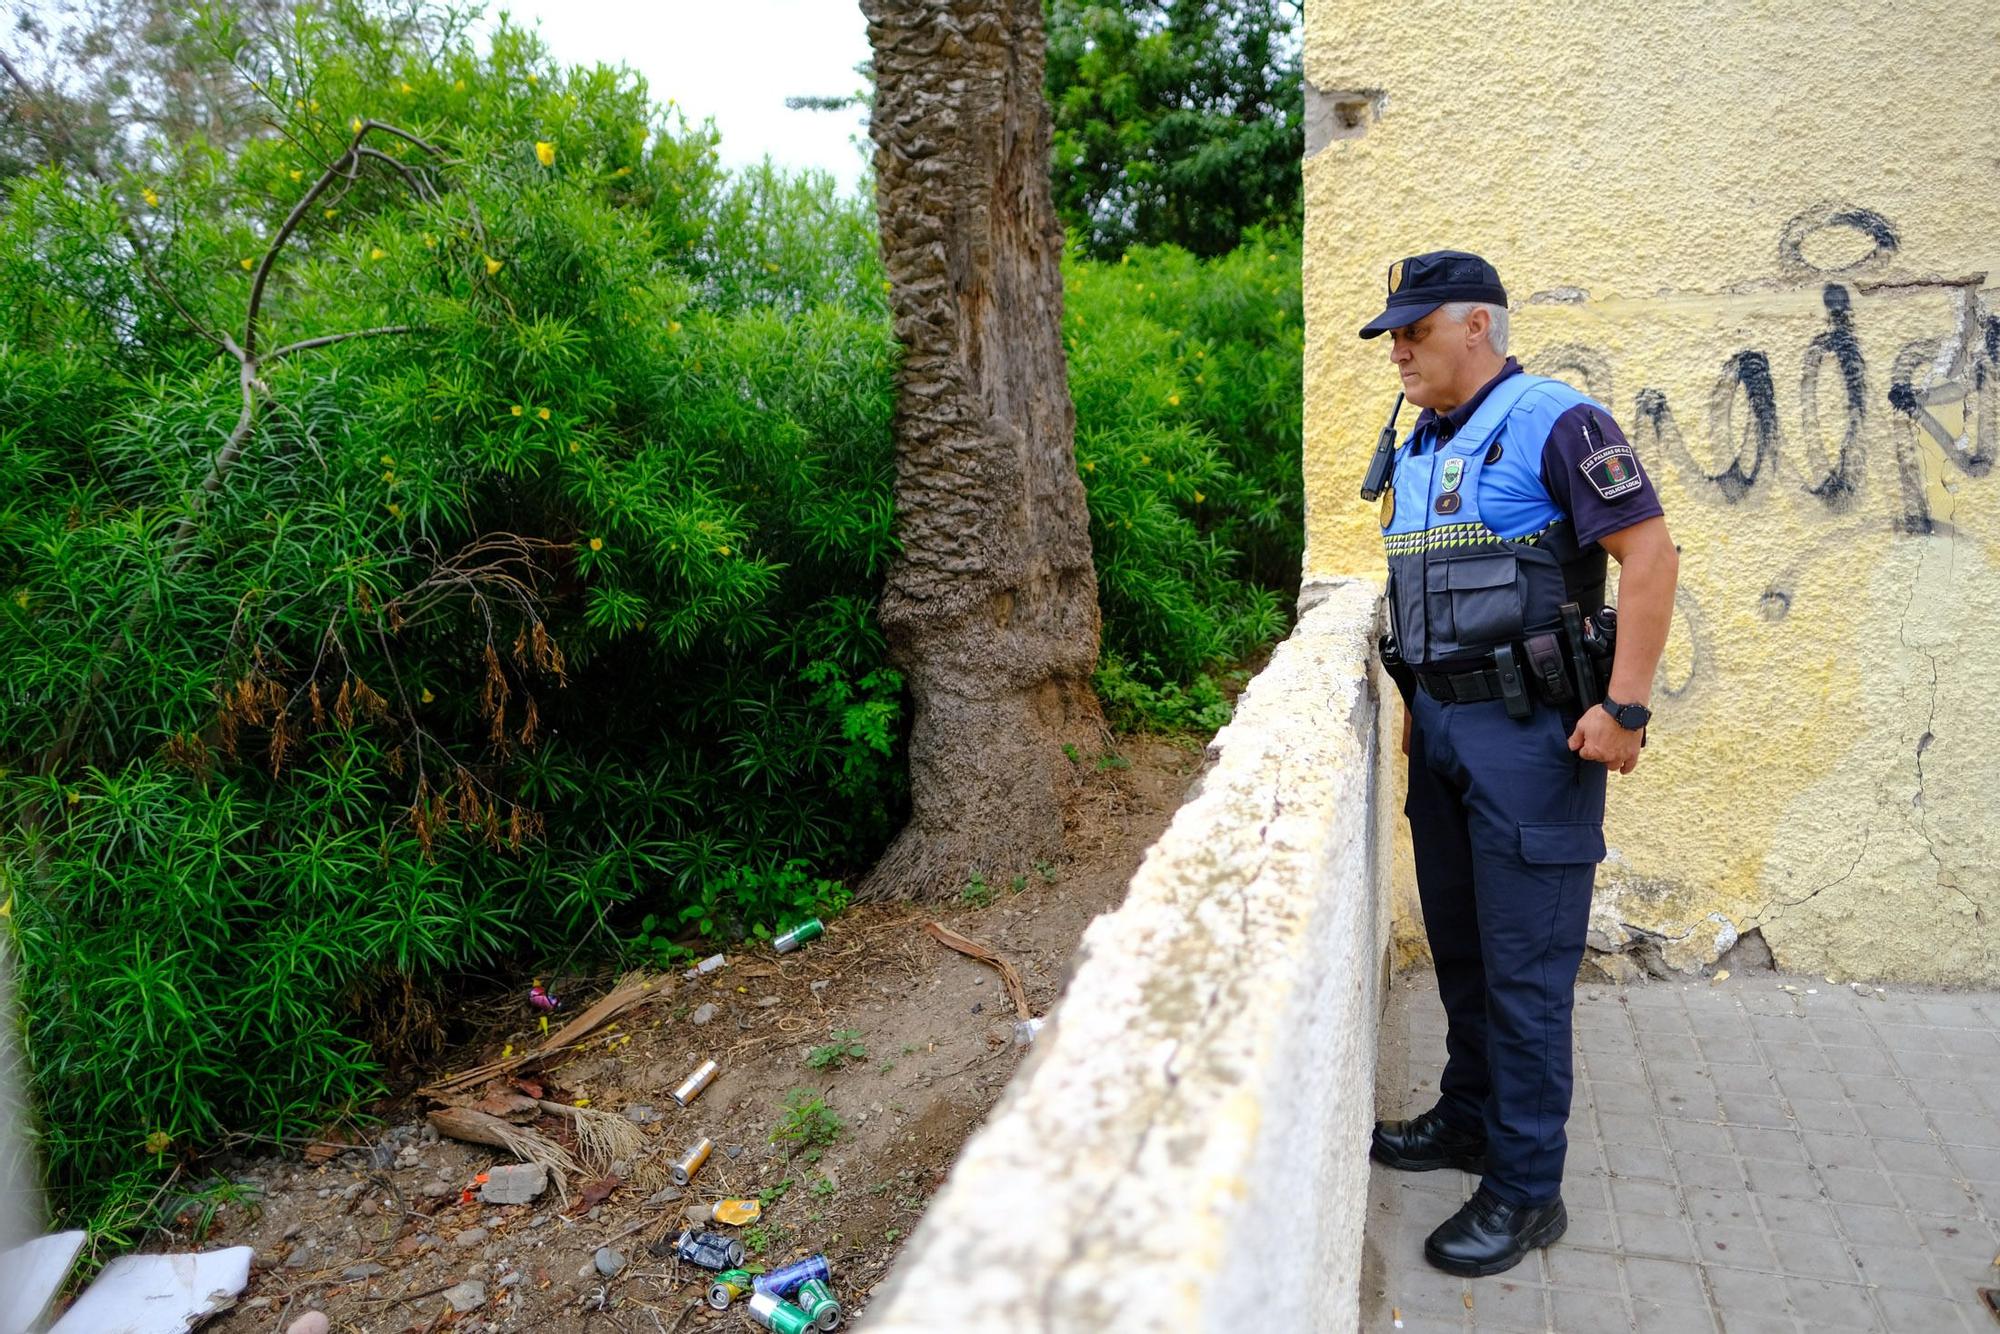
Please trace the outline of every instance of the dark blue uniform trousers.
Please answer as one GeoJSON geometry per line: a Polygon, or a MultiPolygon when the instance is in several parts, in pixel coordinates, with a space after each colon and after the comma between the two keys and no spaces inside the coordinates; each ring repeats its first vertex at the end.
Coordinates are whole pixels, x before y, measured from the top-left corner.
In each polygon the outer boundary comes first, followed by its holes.
{"type": "Polygon", "coordinates": [[[1449,1028],[1439,1107],[1448,1124],[1475,1131],[1483,1125],[1488,1141],[1486,1188],[1503,1199],[1522,1205],[1546,1203],[1560,1192],[1572,1089],[1572,1008],[1596,866],[1604,854],[1602,823],[1607,769],[1568,750],[1572,716],[1539,701],[1526,721],[1507,717],[1504,702],[1442,703],[1419,691],[1414,697],[1407,804],[1422,911],[1449,1028]]]}

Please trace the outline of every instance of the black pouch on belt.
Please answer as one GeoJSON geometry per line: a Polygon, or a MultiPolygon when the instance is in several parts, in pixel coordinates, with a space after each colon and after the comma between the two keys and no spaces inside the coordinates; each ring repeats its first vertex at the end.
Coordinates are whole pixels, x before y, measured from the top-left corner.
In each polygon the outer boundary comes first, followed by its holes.
{"type": "Polygon", "coordinates": [[[1575,697],[1564,664],[1562,646],[1557,635],[1552,632],[1527,637],[1524,642],[1529,672],[1544,700],[1559,707],[1568,706],[1575,697]]]}

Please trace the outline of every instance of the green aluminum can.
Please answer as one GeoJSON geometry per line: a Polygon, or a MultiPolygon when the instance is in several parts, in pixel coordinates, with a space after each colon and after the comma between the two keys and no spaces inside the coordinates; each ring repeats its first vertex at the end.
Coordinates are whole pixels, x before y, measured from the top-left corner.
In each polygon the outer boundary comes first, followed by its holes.
{"type": "Polygon", "coordinates": [[[716,1275],[708,1290],[707,1299],[709,1305],[716,1309],[728,1309],[732,1302],[752,1290],[752,1277],[746,1270],[732,1269],[716,1275]]]}
{"type": "Polygon", "coordinates": [[[806,1312],[771,1293],[759,1292],[752,1294],[749,1304],[750,1315],[758,1325],[777,1334],[809,1334],[815,1328],[813,1320],[806,1312]]]}
{"type": "Polygon", "coordinates": [[[815,918],[798,925],[774,938],[773,947],[776,952],[783,953],[792,952],[805,943],[821,936],[824,932],[823,922],[815,918]]]}
{"type": "Polygon", "coordinates": [[[803,1283],[794,1295],[793,1301],[811,1316],[816,1327],[822,1331],[831,1331],[838,1327],[845,1312],[826,1282],[814,1279],[803,1283]]]}

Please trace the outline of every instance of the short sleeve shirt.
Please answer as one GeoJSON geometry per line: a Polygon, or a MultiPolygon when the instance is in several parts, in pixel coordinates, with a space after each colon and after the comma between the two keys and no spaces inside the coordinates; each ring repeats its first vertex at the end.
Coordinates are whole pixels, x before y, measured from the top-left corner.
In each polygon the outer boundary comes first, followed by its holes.
{"type": "MultiPolygon", "coordinates": [[[[1609,411],[1594,403],[1582,403],[1567,410],[1555,421],[1543,446],[1539,476],[1553,503],[1569,517],[1578,547],[1587,547],[1609,534],[1664,513],[1655,488],[1609,411]]],[[[1497,375],[1461,405],[1442,415],[1426,408],[1417,420],[1414,437],[1425,449],[1448,439],[1462,428],[1496,385],[1523,369],[1511,356],[1497,375]]]]}

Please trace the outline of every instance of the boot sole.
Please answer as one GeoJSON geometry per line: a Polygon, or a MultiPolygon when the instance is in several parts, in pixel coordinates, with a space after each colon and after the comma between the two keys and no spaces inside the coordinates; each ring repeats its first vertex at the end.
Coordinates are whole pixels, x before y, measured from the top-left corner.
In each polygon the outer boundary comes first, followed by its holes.
{"type": "Polygon", "coordinates": [[[1518,1265],[1531,1252],[1551,1245],[1566,1233],[1568,1220],[1566,1212],[1544,1226],[1525,1240],[1520,1250],[1509,1258],[1477,1264],[1467,1264],[1443,1259],[1436,1255],[1427,1240],[1424,1250],[1426,1260],[1434,1267],[1451,1275],[1468,1278],[1486,1277],[1507,1271],[1518,1265]]]}
{"type": "Polygon", "coordinates": [[[1370,1155],[1372,1160],[1397,1170],[1415,1172],[1453,1168],[1473,1174],[1483,1174],[1485,1167],[1484,1154],[1472,1155],[1459,1155],[1443,1158],[1416,1158],[1394,1152],[1385,1148],[1378,1142],[1371,1142],[1370,1155]]]}

